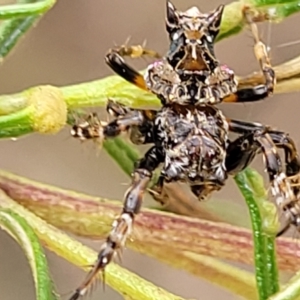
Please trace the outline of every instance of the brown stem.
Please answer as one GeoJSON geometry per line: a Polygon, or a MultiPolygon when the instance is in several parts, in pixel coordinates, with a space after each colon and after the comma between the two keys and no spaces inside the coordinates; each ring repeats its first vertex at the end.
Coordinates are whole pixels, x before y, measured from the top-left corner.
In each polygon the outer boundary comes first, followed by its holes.
{"type": "MultiPolygon", "coordinates": [[[[128,246],[133,249],[138,250],[148,244],[155,245],[167,245],[180,251],[187,251],[249,264],[253,264],[252,234],[249,230],[222,223],[218,223],[190,218],[152,210],[144,209],[136,219],[133,236],[133,241],[128,241],[128,246]]],[[[100,239],[106,236],[110,229],[113,219],[119,214],[121,207],[119,202],[89,196],[41,184],[1,171],[0,176],[0,187],[11,197],[53,225],[78,235],[96,239],[100,239]]],[[[299,243],[294,239],[280,237],[277,241],[278,253],[278,261],[280,269],[288,271],[295,271],[300,269],[300,258],[299,243]]]]}

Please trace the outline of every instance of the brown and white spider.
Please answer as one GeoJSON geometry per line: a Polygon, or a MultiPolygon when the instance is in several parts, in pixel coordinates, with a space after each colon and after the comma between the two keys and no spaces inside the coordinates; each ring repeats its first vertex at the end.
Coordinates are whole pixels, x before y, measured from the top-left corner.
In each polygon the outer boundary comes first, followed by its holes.
{"type": "Polygon", "coordinates": [[[128,81],[155,94],[161,101],[162,106],[160,110],[151,110],[133,109],[112,101],[108,101],[107,111],[115,118],[108,123],[101,122],[94,113],[84,122],[73,126],[71,135],[82,140],[89,139],[97,139],[101,141],[108,138],[113,138],[126,131],[130,133],[131,141],[136,144],[154,144],[143,158],[138,162],[132,175],[132,183],[125,195],[123,210],[118,218],[114,221],[112,230],[100,250],[97,261],[84,282],[69,299],[74,300],[85,294],[98,272],[103,271],[118,251],[124,247],[127,238],[131,231],[134,219],[141,207],[144,193],[155,169],[162,165],[162,170],[155,189],[158,194],[162,193],[164,182],[183,181],[189,184],[193,193],[201,200],[223,187],[229,175],[234,175],[248,166],[258,153],[262,153],[271,188],[271,192],[278,206],[285,212],[290,224],[300,226],[300,208],[297,203],[298,189],[296,183],[300,167],[299,157],[293,141],[286,133],[274,130],[267,126],[227,118],[216,105],[222,102],[246,102],[257,101],[267,97],[272,93],[276,78],[268,57],[265,45],[260,40],[249,8],[244,7],[244,16],[250,27],[255,41],[255,53],[265,80],[264,84],[246,88],[240,88],[233,72],[228,66],[220,64],[214,53],[214,41],[219,32],[224,6],[220,6],[212,12],[204,13],[193,7],[184,12],[177,11],[171,2],[167,1],[166,27],[170,41],[169,49],[166,55],[162,58],[154,51],[138,46],[123,46],[109,50],[105,58],[108,65],[118,74],[128,81]],[[150,65],[143,76],[125,63],[123,56],[140,57],[146,55],[157,59],[150,65]],[[278,148],[283,148],[285,155],[284,164],[278,154],[278,148]],[[231,141],[228,136],[229,132],[234,132],[239,136],[231,141]]]}

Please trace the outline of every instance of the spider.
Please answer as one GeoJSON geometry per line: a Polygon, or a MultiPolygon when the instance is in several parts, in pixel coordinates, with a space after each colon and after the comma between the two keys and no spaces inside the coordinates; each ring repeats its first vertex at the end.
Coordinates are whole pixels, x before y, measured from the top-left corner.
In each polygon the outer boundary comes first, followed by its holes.
{"type": "Polygon", "coordinates": [[[285,133],[257,123],[252,123],[226,118],[216,105],[222,102],[249,102],[261,100],[271,95],[276,81],[275,74],[270,63],[265,46],[259,38],[257,29],[250,9],[245,7],[243,11],[245,19],[250,27],[255,43],[254,50],[266,83],[248,88],[240,88],[233,72],[228,66],[220,64],[215,55],[214,42],[219,32],[224,6],[220,6],[210,13],[201,13],[197,7],[193,7],[184,12],[178,11],[171,2],[167,0],[166,13],[166,27],[170,42],[169,49],[165,56],[161,58],[158,53],[140,46],[122,46],[111,49],[105,57],[107,64],[120,76],[139,87],[153,93],[160,99],[162,106],[159,110],[132,109],[109,99],[107,106],[108,113],[115,117],[113,121],[106,123],[99,120],[96,114],[92,114],[83,122],[73,126],[71,133],[74,137],[82,140],[91,139],[102,140],[115,137],[124,132],[129,132],[131,140],[134,144],[154,144],[141,160],[137,162],[132,175],[132,182],[124,197],[123,210],[114,222],[110,233],[100,250],[97,261],[81,286],[75,291],[70,300],[75,300],[84,295],[100,270],[104,272],[105,268],[124,246],[127,238],[131,231],[135,216],[139,213],[145,191],[154,171],[162,164],[162,169],[155,189],[156,197],[162,196],[164,182],[185,181],[190,187],[192,192],[201,200],[208,197],[214,191],[221,190],[230,174],[234,175],[247,167],[258,153],[262,153],[270,184],[270,190],[278,205],[285,213],[289,222],[281,233],[291,225],[300,226],[300,208],[297,203],[297,176],[300,170],[299,157],[293,140],[285,133]],[[147,67],[144,77],[123,61],[125,56],[135,57],[148,56],[157,59],[147,67]],[[278,153],[278,148],[284,149],[284,164],[278,153]],[[228,136],[229,132],[234,132],[239,136],[231,141],[228,136]]]}

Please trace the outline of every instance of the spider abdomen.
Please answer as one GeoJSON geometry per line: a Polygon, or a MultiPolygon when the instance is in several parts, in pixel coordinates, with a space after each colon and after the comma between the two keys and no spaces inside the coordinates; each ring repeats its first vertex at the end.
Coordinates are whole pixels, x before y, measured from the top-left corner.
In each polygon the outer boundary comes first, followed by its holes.
{"type": "Polygon", "coordinates": [[[226,151],[226,147],[228,135],[228,125],[221,111],[214,107],[206,105],[198,106],[188,106],[172,105],[163,108],[158,114],[155,122],[156,126],[154,129],[160,141],[165,152],[165,160],[163,169],[163,173],[167,181],[178,180],[184,180],[191,184],[216,185],[217,188],[223,185],[227,177],[225,165],[226,151]]]}

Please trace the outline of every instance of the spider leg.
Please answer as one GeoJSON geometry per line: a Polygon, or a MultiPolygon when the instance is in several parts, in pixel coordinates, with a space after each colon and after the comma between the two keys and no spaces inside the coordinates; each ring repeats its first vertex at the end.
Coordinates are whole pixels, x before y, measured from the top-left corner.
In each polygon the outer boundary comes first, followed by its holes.
{"type": "Polygon", "coordinates": [[[129,113],[132,109],[116,101],[110,99],[109,98],[107,102],[106,109],[107,113],[115,118],[124,116],[129,113]]]}
{"type": "Polygon", "coordinates": [[[276,147],[281,148],[284,150],[285,158],[286,172],[287,176],[291,177],[297,175],[300,171],[300,165],[299,156],[294,142],[286,133],[278,131],[273,131],[273,130],[269,132],[269,133],[272,139],[276,146],[276,147]]]}
{"type": "Polygon", "coordinates": [[[229,145],[228,153],[232,153],[226,158],[227,171],[237,173],[249,165],[253,159],[257,152],[261,150],[258,144],[250,146],[251,135],[258,131],[262,131],[269,135],[272,141],[276,147],[284,150],[285,164],[285,172],[288,177],[296,176],[300,171],[300,162],[298,152],[294,142],[287,133],[275,130],[261,124],[227,119],[231,131],[242,135],[229,145]]]}
{"type": "Polygon", "coordinates": [[[155,51],[149,49],[145,49],[142,45],[130,46],[124,45],[119,47],[113,48],[109,50],[105,57],[105,61],[114,71],[116,73],[122,77],[126,80],[144,90],[148,90],[144,79],[142,75],[137,71],[130,66],[125,62],[124,57],[139,58],[144,56],[148,56],[154,58],[161,58],[161,56],[155,51]]]}
{"type": "Polygon", "coordinates": [[[72,136],[83,141],[88,139],[99,140],[101,143],[104,139],[113,138],[124,132],[130,131],[130,138],[133,143],[137,144],[152,143],[153,141],[153,121],[157,112],[153,110],[142,110],[129,108],[117,102],[109,100],[107,106],[107,110],[109,114],[115,117],[115,119],[108,123],[100,121],[96,113],[92,113],[83,122],[73,125],[71,132],[72,136]]]}
{"type": "Polygon", "coordinates": [[[132,175],[132,181],[131,185],[125,194],[122,213],[117,217],[112,226],[112,230],[100,250],[97,260],[92,269],[87,276],[85,280],[75,292],[69,300],[75,300],[85,295],[88,289],[95,279],[98,273],[101,272],[104,274],[105,268],[113,259],[113,258],[118,252],[124,248],[127,238],[131,232],[135,216],[139,213],[142,203],[144,194],[147,188],[147,186],[152,176],[152,173],[164,159],[164,155],[161,149],[154,146],[145,154],[144,158],[139,161],[132,175]]]}
{"type": "Polygon", "coordinates": [[[298,201],[298,196],[300,191],[299,176],[300,170],[300,166],[299,157],[294,143],[292,139],[286,134],[282,132],[274,131],[269,134],[278,148],[283,148],[285,153],[286,173],[289,178],[291,182],[294,195],[296,195],[296,199],[287,199],[282,205],[282,209],[284,210],[287,217],[287,221],[277,234],[279,236],[285,233],[289,229],[292,224],[299,228],[299,217],[300,209],[298,201]]]}
{"type": "Polygon", "coordinates": [[[223,102],[249,102],[258,101],[263,99],[267,97],[273,93],[274,86],[276,82],[276,78],[275,73],[271,65],[267,50],[265,44],[260,40],[257,26],[252,15],[250,8],[245,8],[243,12],[244,13],[244,17],[250,28],[255,42],[254,49],[255,56],[258,61],[266,83],[255,86],[243,88],[238,88],[237,92],[225,98],[224,98],[223,102]]]}
{"type": "Polygon", "coordinates": [[[278,235],[282,234],[288,229],[291,224],[299,227],[299,222],[298,217],[300,210],[297,197],[299,193],[299,182],[300,162],[298,152],[292,139],[286,133],[274,130],[260,124],[243,122],[234,120],[228,120],[229,124],[230,130],[242,135],[228,145],[227,149],[226,166],[228,173],[235,174],[247,167],[251,162],[257,153],[263,152],[264,157],[271,184],[271,191],[276,200],[277,205],[286,213],[289,222],[281,229],[278,235]],[[281,160],[277,152],[277,148],[284,149],[285,165],[285,171],[282,167],[281,160]]]}

